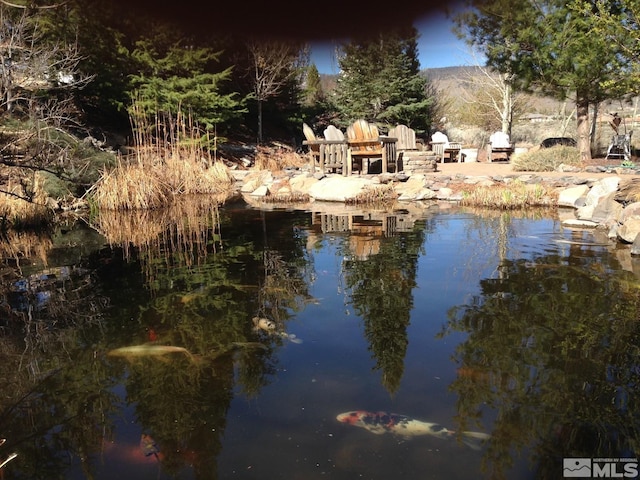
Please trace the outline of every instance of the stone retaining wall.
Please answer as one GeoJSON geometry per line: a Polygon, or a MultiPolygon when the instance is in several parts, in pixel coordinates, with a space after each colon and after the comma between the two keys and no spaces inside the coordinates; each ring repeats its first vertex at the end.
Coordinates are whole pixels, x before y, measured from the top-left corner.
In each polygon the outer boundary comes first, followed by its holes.
{"type": "MultiPolygon", "coordinates": [[[[547,176],[543,173],[516,173],[508,175],[479,176],[432,174],[426,175],[414,171],[409,175],[405,165],[405,171],[395,174],[344,177],[340,175],[313,175],[295,170],[287,171],[276,177],[269,171],[256,171],[234,175],[239,181],[239,192],[256,200],[267,195],[284,198],[306,198],[311,201],[348,202],[367,190],[378,188],[382,185],[391,185],[398,196],[398,202],[420,202],[428,200],[455,202],[463,198],[459,185],[493,186],[518,181],[527,184],[541,184],[556,190],[558,194],[558,209],[573,209],[573,218],[565,218],[564,224],[572,227],[606,229],[608,237],[612,240],[631,245],[631,254],[640,255],[640,182],[640,177],[613,175],[601,178],[588,178],[569,174],[561,176],[547,176]]],[[[424,168],[432,160],[426,155],[411,158],[412,164],[415,169],[424,168]]]]}

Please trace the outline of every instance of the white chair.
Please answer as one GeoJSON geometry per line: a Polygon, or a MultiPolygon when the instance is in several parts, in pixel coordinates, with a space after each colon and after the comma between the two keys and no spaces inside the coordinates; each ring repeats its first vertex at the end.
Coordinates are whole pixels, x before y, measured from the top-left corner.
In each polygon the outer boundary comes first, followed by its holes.
{"type": "Polygon", "coordinates": [[[501,131],[497,131],[491,135],[487,150],[487,154],[488,162],[492,162],[494,152],[495,153],[504,153],[508,162],[510,159],[510,155],[514,152],[514,147],[510,140],[509,135],[501,131]]]}
{"type": "Polygon", "coordinates": [[[431,143],[432,151],[441,159],[441,163],[444,163],[446,154],[448,155],[451,161],[461,161],[461,157],[459,154],[462,147],[460,143],[454,142],[450,142],[446,134],[438,131],[431,136],[431,143]]]}

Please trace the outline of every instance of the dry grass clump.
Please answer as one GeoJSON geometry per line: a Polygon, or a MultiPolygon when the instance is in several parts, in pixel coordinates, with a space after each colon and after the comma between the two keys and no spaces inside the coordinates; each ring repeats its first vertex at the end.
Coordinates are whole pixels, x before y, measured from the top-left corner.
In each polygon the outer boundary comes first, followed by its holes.
{"type": "Polygon", "coordinates": [[[208,194],[217,194],[231,191],[233,178],[224,163],[214,160],[208,150],[203,146],[210,143],[208,138],[202,138],[196,126],[179,114],[175,120],[171,118],[156,119],[155,125],[150,125],[141,113],[133,119],[136,144],[134,158],[120,159],[113,170],[103,172],[101,177],[91,190],[90,195],[98,208],[114,210],[151,209],[169,206],[177,195],[208,194]]]}
{"type": "Polygon", "coordinates": [[[259,170],[268,170],[272,172],[278,172],[288,167],[298,168],[308,163],[308,160],[303,156],[297,153],[290,147],[279,143],[268,146],[258,146],[255,159],[254,167],[259,170]]]}
{"type": "Polygon", "coordinates": [[[100,209],[116,210],[127,209],[149,209],[158,208],[169,203],[171,198],[171,191],[168,185],[164,184],[157,176],[157,168],[140,163],[129,164],[119,161],[117,167],[110,171],[105,171],[92,190],[92,198],[100,209]]]}
{"type": "Polygon", "coordinates": [[[199,159],[188,155],[188,151],[184,154],[175,156],[173,155],[164,161],[164,165],[156,174],[161,182],[167,185],[172,194],[183,194],[187,195],[198,194],[212,194],[219,193],[221,189],[225,189],[234,181],[227,167],[221,162],[214,162],[211,164],[205,158],[199,159]]]}
{"type": "Polygon", "coordinates": [[[353,198],[347,199],[346,203],[353,205],[384,205],[392,203],[399,197],[392,184],[383,184],[376,186],[368,187],[364,189],[357,195],[353,198]]]}
{"type": "Polygon", "coordinates": [[[547,207],[557,205],[557,193],[539,184],[526,184],[520,181],[515,181],[507,184],[482,187],[471,186],[462,191],[463,195],[459,205],[482,207],[504,210],[509,210],[543,206],[547,207]]]}
{"type": "Polygon", "coordinates": [[[575,147],[561,146],[555,146],[550,148],[541,148],[533,150],[513,156],[511,160],[514,171],[529,171],[538,172],[555,171],[562,164],[566,165],[581,166],[581,159],[579,150],[575,147]]]}
{"type": "Polygon", "coordinates": [[[277,193],[273,195],[267,195],[262,198],[265,203],[282,203],[286,204],[297,203],[304,203],[310,201],[310,197],[308,194],[299,192],[291,192],[287,193],[277,193]]]}

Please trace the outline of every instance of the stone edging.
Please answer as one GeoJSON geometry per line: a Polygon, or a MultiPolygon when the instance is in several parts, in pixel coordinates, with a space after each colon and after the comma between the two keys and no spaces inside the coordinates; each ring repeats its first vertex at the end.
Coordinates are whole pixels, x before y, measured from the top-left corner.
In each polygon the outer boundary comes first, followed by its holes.
{"type": "MultiPolygon", "coordinates": [[[[435,200],[457,202],[463,197],[458,185],[490,186],[518,181],[528,184],[541,184],[558,192],[558,208],[573,208],[575,218],[566,218],[562,223],[567,226],[586,228],[603,228],[607,230],[609,239],[631,245],[631,254],[640,254],[640,204],[635,198],[636,190],[640,201],[640,177],[629,175],[624,178],[618,175],[590,177],[568,173],[561,176],[538,173],[515,173],[507,175],[475,176],[461,174],[447,175],[438,172],[408,175],[402,173],[394,174],[344,177],[336,174],[330,175],[317,174],[313,176],[293,169],[277,176],[268,171],[249,171],[241,174],[237,171],[234,176],[238,182],[238,189],[242,194],[257,200],[268,195],[286,197],[296,196],[314,201],[333,202],[347,202],[365,190],[385,184],[392,184],[400,202],[435,200]]],[[[600,169],[591,173],[606,173],[600,169]]]]}

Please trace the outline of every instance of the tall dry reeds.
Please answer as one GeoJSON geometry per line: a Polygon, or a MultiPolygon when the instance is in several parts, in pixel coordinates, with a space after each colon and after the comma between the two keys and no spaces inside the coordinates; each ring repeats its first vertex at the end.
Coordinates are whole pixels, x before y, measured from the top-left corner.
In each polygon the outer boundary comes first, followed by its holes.
{"type": "Polygon", "coordinates": [[[209,143],[208,135],[201,135],[199,130],[190,117],[185,117],[180,111],[175,117],[156,115],[155,122],[151,123],[141,109],[134,105],[131,118],[134,135],[134,153],[132,157],[120,159],[113,170],[105,171],[89,193],[99,209],[120,210],[153,209],[170,205],[177,195],[208,194],[218,194],[231,191],[233,179],[227,167],[221,162],[214,160],[206,147],[209,143]]]}

